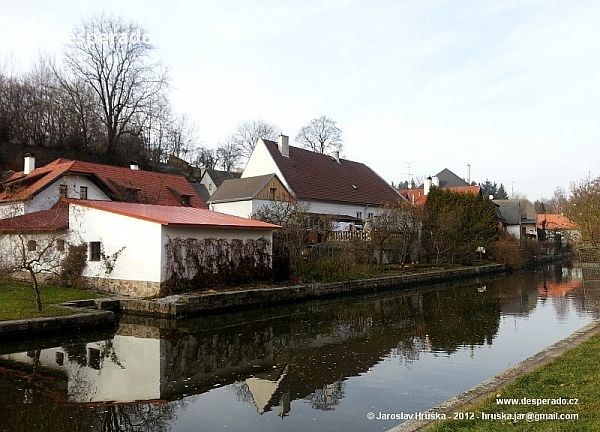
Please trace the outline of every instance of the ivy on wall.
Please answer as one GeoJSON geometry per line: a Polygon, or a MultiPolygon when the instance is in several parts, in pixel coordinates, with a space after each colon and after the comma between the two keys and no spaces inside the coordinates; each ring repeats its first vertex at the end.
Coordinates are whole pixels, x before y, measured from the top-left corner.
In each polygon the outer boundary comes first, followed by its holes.
{"type": "Polygon", "coordinates": [[[188,238],[184,239],[178,237],[168,240],[165,245],[166,259],[166,270],[169,277],[164,285],[163,294],[170,294],[189,291],[221,285],[232,285],[270,279],[272,275],[270,249],[270,243],[267,239],[249,240],[244,241],[237,239],[230,240],[209,238],[205,239],[188,238]]]}

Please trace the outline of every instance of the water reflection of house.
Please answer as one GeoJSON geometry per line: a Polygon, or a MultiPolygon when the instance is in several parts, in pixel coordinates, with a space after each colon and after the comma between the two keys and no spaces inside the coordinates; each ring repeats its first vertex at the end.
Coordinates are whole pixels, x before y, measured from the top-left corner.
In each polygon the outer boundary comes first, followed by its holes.
{"type": "Polygon", "coordinates": [[[141,400],[155,401],[160,399],[160,340],[139,338],[116,335],[112,340],[87,343],[41,350],[37,355],[32,351],[4,355],[0,356],[0,363],[6,367],[11,365],[16,368],[30,365],[39,378],[57,376],[67,384],[66,398],[69,403],[92,403],[105,402],[124,403],[141,400]],[[141,351],[144,355],[140,356],[141,351]]]}

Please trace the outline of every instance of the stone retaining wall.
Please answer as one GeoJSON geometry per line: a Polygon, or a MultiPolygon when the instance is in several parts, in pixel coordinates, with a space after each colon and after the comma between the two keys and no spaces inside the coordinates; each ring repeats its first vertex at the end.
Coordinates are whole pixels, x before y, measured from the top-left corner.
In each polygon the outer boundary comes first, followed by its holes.
{"type": "Polygon", "coordinates": [[[125,299],[120,300],[121,308],[124,313],[166,316],[179,318],[191,314],[215,310],[245,307],[259,307],[275,303],[297,301],[328,296],[349,294],[401,286],[427,284],[462,278],[473,277],[505,271],[503,263],[493,265],[473,267],[414,274],[384,277],[353,281],[316,284],[309,284],[271,288],[265,288],[205,294],[187,294],[175,295],[155,300],[125,299]]]}
{"type": "Polygon", "coordinates": [[[4,341],[11,338],[30,337],[72,330],[72,331],[84,329],[92,330],[100,327],[113,326],[115,322],[115,313],[110,311],[88,311],[90,312],[58,317],[40,318],[20,320],[6,321],[0,322],[0,340],[4,341]]]}

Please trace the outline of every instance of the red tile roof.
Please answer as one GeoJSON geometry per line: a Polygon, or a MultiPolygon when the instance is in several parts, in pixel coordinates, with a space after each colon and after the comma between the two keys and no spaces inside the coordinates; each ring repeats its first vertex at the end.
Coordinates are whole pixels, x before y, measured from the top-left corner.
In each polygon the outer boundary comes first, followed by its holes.
{"type": "Polygon", "coordinates": [[[62,177],[69,174],[80,174],[88,177],[99,185],[112,200],[144,202],[163,205],[182,206],[182,196],[189,196],[191,207],[206,208],[206,204],[201,200],[185,177],[179,175],[165,174],[87,162],[75,161],[60,158],[42,167],[37,168],[25,176],[20,172],[15,173],[2,181],[0,193],[0,202],[19,201],[29,199],[62,177]]]}
{"type": "Polygon", "coordinates": [[[305,200],[316,200],[340,202],[363,204],[380,205],[402,199],[393,188],[371,169],[364,164],[343,159],[336,160],[330,156],[291,146],[289,148],[289,157],[282,156],[276,142],[263,140],[269,152],[292,190],[298,199],[305,200]]]}
{"type": "MultiPolygon", "coordinates": [[[[406,190],[400,190],[398,191],[401,195],[405,197],[412,203],[418,206],[422,206],[425,204],[427,197],[424,193],[424,189],[410,189],[406,190]]],[[[454,192],[461,193],[467,193],[477,195],[479,195],[481,190],[480,186],[466,186],[462,187],[453,187],[441,188],[447,190],[454,192]]]]}
{"type": "Polygon", "coordinates": [[[563,230],[578,230],[577,226],[565,216],[561,214],[537,214],[537,228],[541,229],[552,230],[562,229],[563,230]]]}
{"type": "Polygon", "coordinates": [[[69,224],[68,207],[64,205],[60,205],[55,208],[5,219],[0,219],[0,232],[20,232],[43,231],[54,231],[68,228],[69,224]]]}
{"type": "Polygon", "coordinates": [[[68,199],[66,202],[130,217],[170,226],[200,227],[209,228],[223,228],[256,229],[272,230],[281,228],[277,225],[271,224],[256,220],[243,218],[217,212],[202,208],[184,207],[178,207],[159,205],[105,201],[80,200],[68,199]]]}

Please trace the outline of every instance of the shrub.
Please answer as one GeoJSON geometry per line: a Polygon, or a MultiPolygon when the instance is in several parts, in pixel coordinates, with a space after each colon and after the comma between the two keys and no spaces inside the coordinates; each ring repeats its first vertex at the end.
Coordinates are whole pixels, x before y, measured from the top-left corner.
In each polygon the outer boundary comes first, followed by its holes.
{"type": "Polygon", "coordinates": [[[62,262],[61,269],[59,276],[61,284],[72,287],[81,285],[82,278],[82,274],[87,262],[87,245],[86,243],[78,245],[69,245],[68,253],[62,262]]]}

